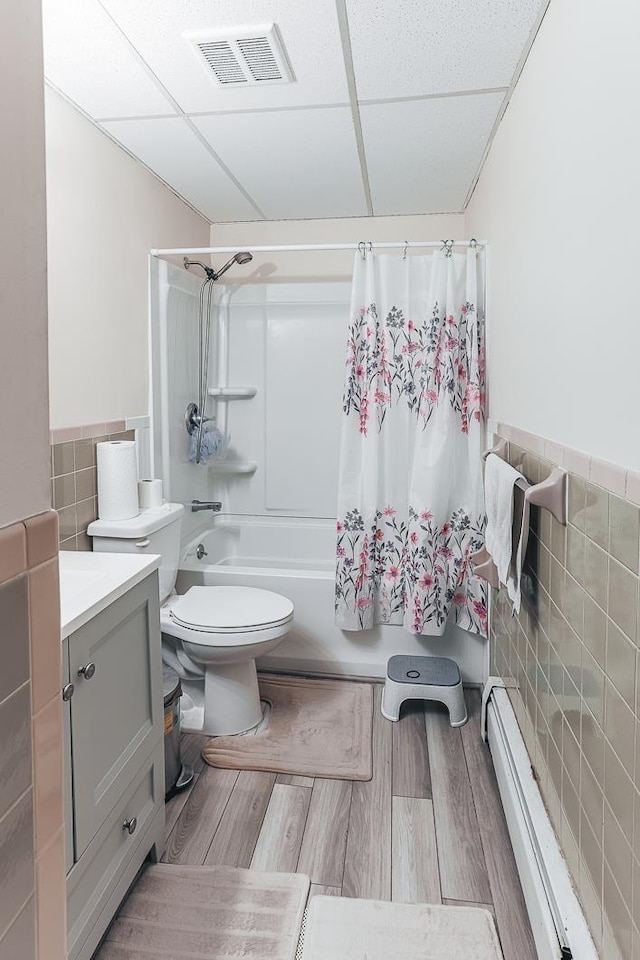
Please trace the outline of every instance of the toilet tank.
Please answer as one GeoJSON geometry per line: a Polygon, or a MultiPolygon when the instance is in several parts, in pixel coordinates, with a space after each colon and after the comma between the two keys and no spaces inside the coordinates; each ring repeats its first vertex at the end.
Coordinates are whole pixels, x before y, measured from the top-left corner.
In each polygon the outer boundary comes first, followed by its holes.
{"type": "Polygon", "coordinates": [[[89,525],[87,532],[93,539],[93,552],[110,552],[146,554],[156,554],[162,557],[159,572],[159,583],[160,601],[163,602],[171,593],[175,585],[179,562],[181,521],[185,508],[180,504],[167,503],[144,511],[134,518],[117,521],[96,520],[89,525]]]}

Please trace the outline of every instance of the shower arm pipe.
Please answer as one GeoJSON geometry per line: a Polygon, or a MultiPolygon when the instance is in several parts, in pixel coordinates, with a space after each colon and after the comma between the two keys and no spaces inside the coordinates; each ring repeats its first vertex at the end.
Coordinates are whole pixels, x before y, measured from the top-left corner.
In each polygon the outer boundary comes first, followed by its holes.
{"type": "MultiPolygon", "coordinates": [[[[258,245],[251,244],[251,253],[301,252],[328,251],[357,251],[359,247],[358,242],[328,244],[258,245]]],[[[229,246],[190,248],[155,248],[150,251],[151,255],[162,256],[200,255],[233,253],[237,251],[238,246],[229,246]]],[[[391,242],[371,241],[365,241],[367,249],[399,249],[430,248],[443,248],[445,240],[438,241],[395,241],[391,242]]],[[[474,245],[474,240],[446,240],[447,244],[454,247],[468,247],[474,245]]],[[[485,247],[486,241],[476,239],[475,244],[477,249],[485,247]]]]}

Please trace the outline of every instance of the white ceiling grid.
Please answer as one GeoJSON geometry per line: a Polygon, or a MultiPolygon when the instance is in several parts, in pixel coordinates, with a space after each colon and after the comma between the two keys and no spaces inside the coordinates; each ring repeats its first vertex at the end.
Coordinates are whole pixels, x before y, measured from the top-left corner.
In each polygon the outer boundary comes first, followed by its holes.
{"type": "Polygon", "coordinates": [[[478,166],[479,161],[503,100],[502,92],[459,97],[440,98],[367,105],[360,108],[370,183],[378,215],[411,214],[416,211],[459,210],[478,166]]]}
{"type": "Polygon", "coordinates": [[[371,206],[375,215],[453,212],[461,211],[538,14],[541,0],[296,0],[100,0],[43,0],[45,73],[51,83],[211,221],[363,216],[371,206]],[[184,33],[266,24],[276,22],[293,71],[294,82],[226,88],[217,85],[184,33]],[[348,37],[341,37],[340,21],[348,23],[348,37]]]}
{"type": "Polygon", "coordinates": [[[244,185],[269,219],[297,218],[301,209],[308,218],[363,216],[367,213],[350,107],[331,107],[319,109],[202,117],[194,118],[194,122],[222,159],[244,185]]]}
{"type": "Polygon", "coordinates": [[[286,107],[349,102],[334,0],[244,0],[233,2],[224,0],[101,0],[105,7],[185,113],[212,112],[219,110],[260,110],[266,107],[286,107]],[[221,88],[216,85],[186,39],[183,33],[263,24],[268,22],[276,22],[295,76],[295,82],[243,88],[221,88]]]}
{"type": "Polygon", "coordinates": [[[212,221],[257,220],[256,210],[183,120],[179,117],[108,121],[102,124],[105,130],[169,184],[190,203],[212,221]]]}
{"type": "Polygon", "coordinates": [[[360,100],[419,97],[457,92],[508,87],[540,5],[540,0],[407,0],[377,3],[366,0],[346,0],[349,19],[352,54],[360,100]]]}
{"type": "Polygon", "coordinates": [[[72,101],[94,119],[106,116],[128,117],[175,114],[175,110],[157,85],[137,59],[132,49],[110,18],[96,0],[45,0],[42,5],[46,63],[45,69],[47,78],[72,101]]]}

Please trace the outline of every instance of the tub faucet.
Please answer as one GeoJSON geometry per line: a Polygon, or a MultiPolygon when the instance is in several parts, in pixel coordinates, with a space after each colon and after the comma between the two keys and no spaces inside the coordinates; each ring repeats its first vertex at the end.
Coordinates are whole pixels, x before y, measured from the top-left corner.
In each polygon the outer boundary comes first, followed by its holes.
{"type": "Polygon", "coordinates": [[[222,503],[218,501],[201,501],[194,499],[191,504],[191,508],[192,512],[197,512],[211,510],[209,511],[218,512],[222,510],[222,503]]]}

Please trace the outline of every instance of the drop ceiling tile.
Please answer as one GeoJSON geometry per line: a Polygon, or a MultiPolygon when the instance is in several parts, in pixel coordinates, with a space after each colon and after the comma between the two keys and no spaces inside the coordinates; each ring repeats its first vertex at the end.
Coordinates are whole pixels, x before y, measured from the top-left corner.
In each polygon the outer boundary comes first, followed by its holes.
{"type": "Polygon", "coordinates": [[[104,129],[155,172],[208,219],[220,222],[261,219],[260,215],[216,161],[183,119],[175,117],[162,119],[122,120],[102,123],[104,129]]]}
{"type": "Polygon", "coordinates": [[[246,0],[241,4],[216,0],[102,0],[104,4],[146,61],[185,112],[230,111],[334,103],[349,103],[348,91],[335,4],[335,0],[315,0],[311,3],[286,0],[246,0]],[[183,34],[187,32],[263,24],[276,22],[295,77],[295,82],[236,88],[221,88],[211,76],[183,34]]]}
{"type": "Polygon", "coordinates": [[[350,108],[339,107],[193,118],[194,122],[221,158],[252,196],[269,219],[340,217],[366,215],[367,210],[350,108]]]}
{"type": "Polygon", "coordinates": [[[101,117],[174,114],[175,110],[137,59],[126,40],[99,4],[93,0],[43,0],[43,41],[45,77],[94,119],[101,117]]]}
{"type": "Polygon", "coordinates": [[[373,205],[375,215],[388,215],[453,212],[462,210],[465,197],[480,163],[483,152],[503,99],[503,94],[479,94],[475,95],[362,106],[360,111],[373,205]]]}
{"type": "Polygon", "coordinates": [[[374,3],[361,0],[346,0],[354,68],[359,99],[384,99],[508,86],[541,6],[541,0],[404,0],[378,0],[374,3]]]}

